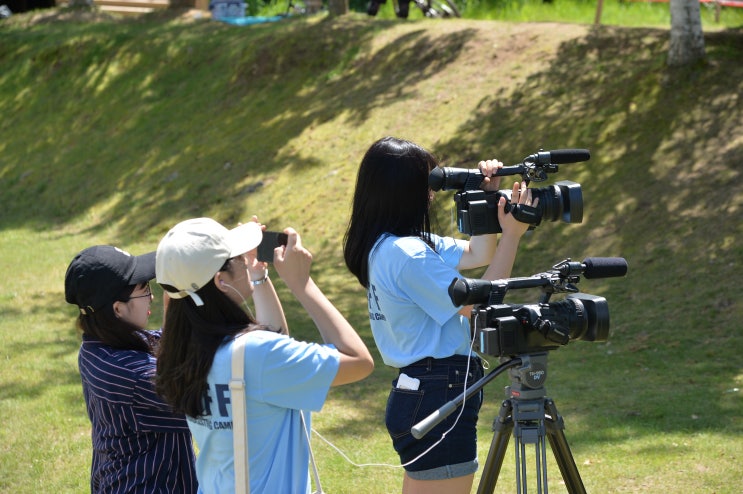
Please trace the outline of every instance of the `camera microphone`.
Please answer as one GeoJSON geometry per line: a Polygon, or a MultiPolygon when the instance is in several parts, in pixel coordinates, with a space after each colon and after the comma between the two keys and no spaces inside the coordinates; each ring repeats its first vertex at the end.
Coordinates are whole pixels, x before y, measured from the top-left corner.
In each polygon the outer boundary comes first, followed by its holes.
{"type": "Polygon", "coordinates": [[[598,257],[594,258],[587,258],[582,261],[584,267],[583,276],[588,279],[592,279],[614,277],[621,277],[626,275],[628,268],[627,262],[624,258],[618,257],[598,257]]]}
{"type": "Polygon", "coordinates": [[[559,150],[541,151],[529,156],[523,161],[540,165],[551,164],[564,164],[588,161],[590,158],[590,151],[586,149],[557,149],[559,150]]]}
{"type": "Polygon", "coordinates": [[[553,269],[562,276],[568,276],[581,274],[588,279],[593,279],[624,276],[627,272],[628,266],[625,258],[613,257],[596,257],[594,258],[586,258],[581,262],[573,261],[567,259],[553,266],[553,269]]]}

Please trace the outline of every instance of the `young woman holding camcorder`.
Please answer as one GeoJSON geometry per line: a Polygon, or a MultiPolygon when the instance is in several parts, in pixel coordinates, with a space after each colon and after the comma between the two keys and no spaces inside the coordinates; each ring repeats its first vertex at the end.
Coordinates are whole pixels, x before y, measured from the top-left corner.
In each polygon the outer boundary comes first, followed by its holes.
{"type": "MultiPolygon", "coordinates": [[[[344,254],[347,267],[367,290],[371,328],[383,362],[399,370],[399,377],[393,381],[387,404],[385,422],[404,469],[403,494],[469,493],[477,469],[476,424],[482,399],[480,395],[465,402],[461,413],[454,413],[419,440],[411,436],[411,427],[462,392],[466,383],[473,383],[483,376],[482,362],[472,352],[469,323],[469,307],[454,306],[446,290],[460,270],[487,266],[482,279],[509,278],[520,239],[529,227],[505,212],[505,197],[498,202],[498,219],[503,233],[474,236],[467,240],[438,236],[431,231],[429,210],[434,194],[429,185],[429,174],[439,163],[431,153],[414,143],[393,137],[386,137],[375,142],[367,151],[359,168],[350,221],[344,239],[344,254]]],[[[504,165],[495,159],[479,162],[484,190],[498,190],[501,179],[493,175],[504,165]]],[[[515,183],[512,190],[511,203],[535,206],[525,183],[515,183]]]]}

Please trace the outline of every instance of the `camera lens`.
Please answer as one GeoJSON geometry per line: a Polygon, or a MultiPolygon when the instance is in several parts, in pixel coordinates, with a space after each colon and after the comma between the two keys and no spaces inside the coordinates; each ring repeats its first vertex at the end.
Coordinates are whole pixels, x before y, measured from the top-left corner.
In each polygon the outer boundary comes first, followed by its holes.
{"type": "Polygon", "coordinates": [[[564,328],[568,329],[570,340],[591,341],[607,341],[609,333],[609,311],[606,299],[599,296],[583,293],[577,293],[570,295],[560,302],[550,303],[548,309],[542,311],[542,316],[557,323],[564,328]]]}
{"type": "Polygon", "coordinates": [[[580,184],[570,181],[560,181],[554,185],[533,190],[532,195],[539,198],[538,209],[542,210],[542,220],[553,222],[559,219],[566,223],[578,223],[582,222],[583,212],[583,204],[580,184]]]}

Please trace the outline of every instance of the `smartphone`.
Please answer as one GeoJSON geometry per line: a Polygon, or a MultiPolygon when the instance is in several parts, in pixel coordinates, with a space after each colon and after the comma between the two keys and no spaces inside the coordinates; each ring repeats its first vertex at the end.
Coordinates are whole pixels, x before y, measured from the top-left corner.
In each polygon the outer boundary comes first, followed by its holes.
{"type": "Polygon", "coordinates": [[[263,234],[262,240],[257,249],[257,259],[261,262],[273,262],[274,250],[277,247],[281,245],[287,245],[288,237],[284,232],[264,231],[263,234]]]}

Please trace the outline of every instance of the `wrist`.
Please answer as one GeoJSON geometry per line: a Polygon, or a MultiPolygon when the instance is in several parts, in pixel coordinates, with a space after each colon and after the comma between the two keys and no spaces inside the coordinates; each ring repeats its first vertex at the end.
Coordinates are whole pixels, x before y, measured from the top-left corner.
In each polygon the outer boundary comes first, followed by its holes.
{"type": "Polygon", "coordinates": [[[256,279],[251,276],[251,283],[253,287],[258,286],[266,283],[269,279],[268,270],[264,270],[262,277],[256,279]]]}

